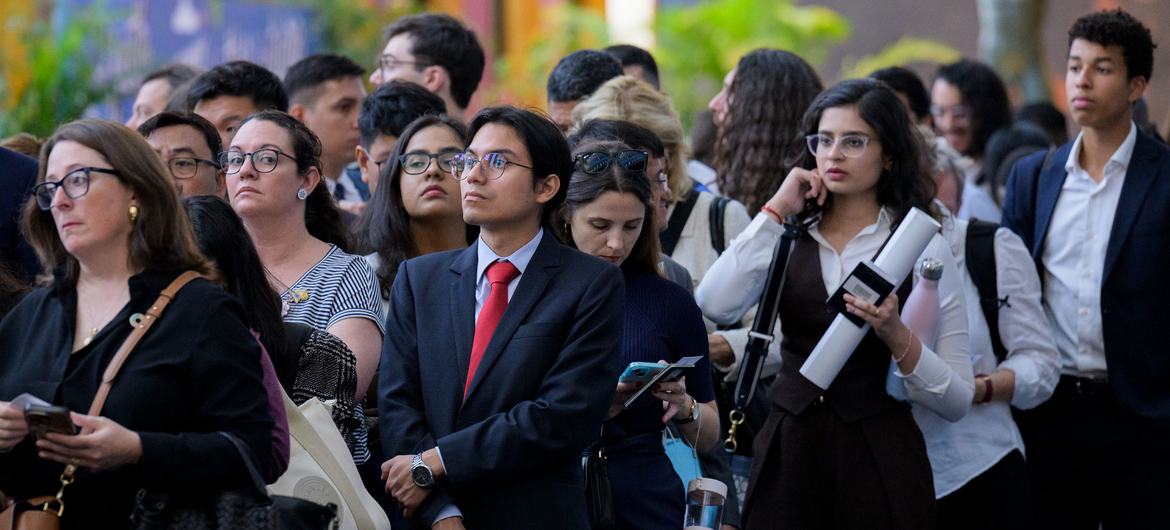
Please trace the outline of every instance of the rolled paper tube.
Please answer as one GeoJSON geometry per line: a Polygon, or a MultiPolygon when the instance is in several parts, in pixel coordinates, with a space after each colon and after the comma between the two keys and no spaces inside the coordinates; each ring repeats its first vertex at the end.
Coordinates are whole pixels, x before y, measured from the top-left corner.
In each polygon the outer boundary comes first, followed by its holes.
{"type": "MultiPolygon", "coordinates": [[[[828,389],[844,365],[870,329],[869,325],[857,326],[839,313],[799,370],[802,375],[821,389],[828,389]]],[[[924,212],[916,208],[912,208],[873,263],[889,277],[900,279],[906,278],[934,235],[941,228],[940,224],[924,212]]]]}

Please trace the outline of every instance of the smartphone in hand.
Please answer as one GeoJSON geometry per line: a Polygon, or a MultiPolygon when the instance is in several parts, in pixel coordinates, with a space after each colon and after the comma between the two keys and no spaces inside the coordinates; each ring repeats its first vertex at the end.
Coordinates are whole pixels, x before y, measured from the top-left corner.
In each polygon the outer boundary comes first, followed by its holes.
{"type": "Polygon", "coordinates": [[[70,417],[70,412],[67,407],[59,406],[30,404],[25,407],[24,413],[30,432],[39,438],[49,432],[53,432],[71,435],[77,434],[79,430],[70,417]]]}

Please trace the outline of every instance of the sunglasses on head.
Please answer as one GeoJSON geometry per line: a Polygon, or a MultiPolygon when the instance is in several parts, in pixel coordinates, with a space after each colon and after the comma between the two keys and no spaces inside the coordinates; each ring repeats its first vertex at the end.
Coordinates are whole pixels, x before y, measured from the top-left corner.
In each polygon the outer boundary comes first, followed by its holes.
{"type": "Polygon", "coordinates": [[[611,163],[615,162],[626,170],[636,172],[643,172],[647,169],[648,152],[643,150],[623,150],[614,153],[606,152],[587,152],[576,155],[574,159],[575,166],[580,168],[587,174],[597,174],[603,172],[609,168],[611,163]]]}

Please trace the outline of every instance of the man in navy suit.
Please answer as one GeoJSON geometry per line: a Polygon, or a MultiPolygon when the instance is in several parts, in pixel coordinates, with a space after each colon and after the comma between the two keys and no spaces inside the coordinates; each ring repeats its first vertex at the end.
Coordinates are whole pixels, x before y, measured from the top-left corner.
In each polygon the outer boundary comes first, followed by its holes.
{"type": "Polygon", "coordinates": [[[4,148],[0,148],[0,266],[5,267],[18,278],[31,283],[39,267],[35,253],[22,236],[20,232],[20,219],[22,207],[28,198],[30,191],[36,180],[38,164],[36,160],[4,148]]]}
{"type": "Polygon", "coordinates": [[[1170,149],[1137,130],[1130,110],[1145,89],[1152,70],[1153,45],[1149,30],[1126,12],[1117,10],[1090,14],[1076,21],[1071,29],[1066,75],[1070,114],[1083,129],[1075,141],[1048,154],[1038,153],[1017,162],[1009,178],[1003,220],[1032,250],[1043,284],[1044,305],[1062,361],[1062,376],[1051,401],[1020,415],[1039,523],[1051,529],[1165,528],[1170,519],[1170,336],[1170,149]]]}
{"type": "Polygon", "coordinates": [[[380,424],[385,455],[395,455],[382,465],[388,488],[414,527],[493,529],[588,529],[581,463],[582,450],[598,437],[620,369],[624,284],[619,269],[557,243],[548,222],[564,199],[572,164],[567,143],[550,119],[508,106],[481,110],[470,124],[468,149],[454,161],[454,177],[460,179],[464,220],[481,228],[479,240],[466,249],[426,255],[401,264],[393,287],[379,377],[380,424]]]}

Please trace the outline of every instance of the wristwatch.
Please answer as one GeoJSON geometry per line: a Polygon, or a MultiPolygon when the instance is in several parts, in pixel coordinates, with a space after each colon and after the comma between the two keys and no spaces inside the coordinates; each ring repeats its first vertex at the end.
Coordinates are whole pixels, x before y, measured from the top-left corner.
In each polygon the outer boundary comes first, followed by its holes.
{"type": "Polygon", "coordinates": [[[411,470],[411,476],[414,483],[419,488],[427,489],[432,488],[435,482],[433,473],[429,466],[426,465],[420,454],[416,454],[412,459],[411,470]]]}
{"type": "Polygon", "coordinates": [[[699,418],[699,409],[697,405],[697,401],[692,396],[692,400],[689,413],[687,417],[681,420],[673,420],[677,424],[687,424],[691,423],[695,421],[699,418]]]}

